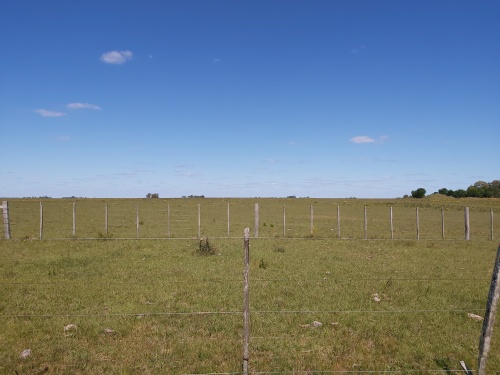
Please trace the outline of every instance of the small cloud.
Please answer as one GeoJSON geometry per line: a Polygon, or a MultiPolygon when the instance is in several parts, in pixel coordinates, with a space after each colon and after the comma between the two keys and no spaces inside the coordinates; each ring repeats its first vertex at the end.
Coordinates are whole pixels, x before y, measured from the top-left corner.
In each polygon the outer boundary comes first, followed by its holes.
{"type": "Polygon", "coordinates": [[[389,139],[389,136],[385,135],[379,137],[379,142],[384,142],[389,139]]]}
{"type": "Polygon", "coordinates": [[[193,177],[202,176],[202,174],[201,173],[189,172],[185,172],[183,173],[177,173],[176,176],[185,177],[193,177]]]}
{"type": "Polygon", "coordinates": [[[66,142],[71,140],[70,136],[64,135],[60,136],[58,136],[57,139],[59,141],[66,142]]]}
{"type": "Polygon", "coordinates": [[[212,61],[212,63],[220,63],[222,60],[218,58],[213,58],[212,61]]]}
{"type": "Polygon", "coordinates": [[[113,50],[115,51],[110,51],[101,55],[100,60],[106,63],[120,65],[132,59],[133,55],[133,53],[132,52],[128,50],[124,51],[119,51],[113,50]]]}
{"type": "Polygon", "coordinates": [[[288,142],[288,145],[292,146],[296,145],[296,142],[292,140],[288,142]]]}
{"type": "Polygon", "coordinates": [[[39,114],[43,117],[62,117],[67,115],[66,113],[62,112],[55,111],[43,109],[38,109],[33,112],[35,112],[39,114]]]}
{"type": "Polygon", "coordinates": [[[85,103],[69,103],[68,105],[67,103],[67,108],[72,109],[87,109],[100,110],[102,109],[98,106],[93,104],[85,103]]]}
{"type": "Polygon", "coordinates": [[[356,54],[358,54],[362,52],[365,48],[365,47],[366,46],[362,45],[351,49],[351,53],[356,54]]]}
{"type": "Polygon", "coordinates": [[[375,142],[375,139],[372,138],[367,136],[358,136],[351,138],[350,141],[357,144],[366,143],[371,143],[375,142]]]}

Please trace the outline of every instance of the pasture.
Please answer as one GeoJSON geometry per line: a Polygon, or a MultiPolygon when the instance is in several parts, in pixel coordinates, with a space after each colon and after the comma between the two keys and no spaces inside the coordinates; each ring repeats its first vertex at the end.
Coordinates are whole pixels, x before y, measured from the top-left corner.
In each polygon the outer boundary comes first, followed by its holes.
{"type": "MultiPolygon", "coordinates": [[[[103,201],[97,200],[77,201],[77,239],[55,240],[72,237],[71,201],[57,200],[44,202],[45,240],[37,240],[39,201],[10,200],[13,240],[0,240],[0,372],[8,374],[96,374],[186,374],[237,373],[241,372],[243,321],[243,227],[254,225],[254,200],[171,200],[171,238],[157,239],[159,231],[165,238],[165,200],[107,200],[132,215],[109,217],[110,238],[103,237],[103,201]],[[197,256],[197,206],[202,204],[202,236],[209,237],[217,255],[197,256]],[[135,211],[138,204],[141,212],[140,239],[122,240],[117,238],[136,236],[135,211]],[[227,203],[230,207],[230,237],[227,232],[227,203]],[[20,353],[31,348],[31,356],[21,360],[20,353]],[[18,214],[21,208],[26,212],[34,212],[34,217],[18,214]],[[221,215],[212,214],[208,205],[215,206],[221,215]]],[[[461,359],[475,369],[482,323],[469,317],[469,313],[483,316],[498,242],[490,240],[490,209],[498,210],[498,200],[470,201],[472,240],[463,241],[463,203],[431,200],[258,200],[260,207],[259,237],[250,240],[250,373],[312,374],[320,371],[363,373],[388,371],[405,374],[459,373],[461,359]],[[391,205],[401,217],[395,222],[397,238],[390,240],[386,216],[391,205]],[[420,204],[421,240],[415,240],[415,205],[420,204]],[[369,211],[369,240],[364,240],[363,207],[369,211]],[[441,239],[441,207],[446,207],[446,241],[441,239]],[[341,206],[342,238],[337,238],[336,209],[341,206]],[[286,205],[286,237],[282,237],[282,209],[286,205]],[[314,234],[310,236],[310,209],[314,205],[314,234]]],[[[488,361],[489,374],[500,370],[500,336],[496,328],[488,361]]]]}
{"type": "Polygon", "coordinates": [[[40,221],[43,225],[43,239],[80,238],[188,238],[207,237],[214,238],[241,237],[245,227],[250,227],[252,235],[256,226],[254,205],[258,204],[258,236],[273,238],[300,238],[391,239],[390,210],[392,209],[393,222],[392,235],[394,239],[417,239],[417,225],[416,216],[418,208],[418,237],[422,239],[444,239],[464,239],[464,207],[470,207],[471,240],[490,240],[492,233],[500,237],[500,219],[492,220],[491,215],[500,213],[500,199],[458,199],[437,195],[419,199],[315,199],[311,198],[295,199],[273,199],[269,198],[241,199],[52,199],[45,200],[29,199],[10,199],[9,206],[12,237],[19,239],[40,239],[40,221]],[[444,217],[444,232],[442,226],[444,217]]]}

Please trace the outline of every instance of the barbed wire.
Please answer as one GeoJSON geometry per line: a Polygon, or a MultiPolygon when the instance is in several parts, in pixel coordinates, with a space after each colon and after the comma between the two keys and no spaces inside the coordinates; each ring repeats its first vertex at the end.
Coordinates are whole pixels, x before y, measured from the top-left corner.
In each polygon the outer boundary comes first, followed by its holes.
{"type": "MultiPolygon", "coordinates": [[[[243,314],[243,310],[233,310],[231,311],[202,311],[180,312],[153,312],[131,313],[62,313],[40,314],[18,313],[20,314],[0,314],[0,317],[9,318],[43,318],[66,317],[136,317],[159,316],[184,316],[217,315],[232,315],[243,314]]],[[[367,309],[359,310],[251,310],[250,314],[415,314],[438,313],[468,313],[472,311],[477,312],[485,312],[484,306],[483,308],[457,309],[436,309],[380,310],[367,309]]]]}
{"type": "MultiPolygon", "coordinates": [[[[286,374],[302,374],[306,375],[315,374],[390,374],[405,373],[403,374],[412,373],[442,373],[449,374],[453,372],[463,372],[463,369],[454,369],[432,370],[428,369],[410,370],[405,369],[403,370],[300,370],[278,371],[251,371],[251,375],[263,375],[286,374]]],[[[241,374],[241,372],[225,372],[221,373],[184,373],[181,375],[224,375],[241,374]]]]}
{"type": "MultiPolygon", "coordinates": [[[[303,284],[314,283],[319,281],[323,282],[327,281],[336,282],[353,282],[357,283],[366,282],[375,282],[379,281],[384,282],[396,282],[400,281],[409,282],[415,281],[419,282],[426,281],[438,282],[442,281],[446,282],[463,281],[490,281],[490,278],[406,278],[393,278],[389,277],[381,278],[333,278],[326,276],[317,279],[299,280],[295,278],[279,278],[275,279],[257,278],[252,278],[251,282],[275,282],[298,283],[303,284]]],[[[186,283],[190,285],[194,282],[205,283],[243,283],[244,280],[236,279],[212,279],[190,280],[176,280],[168,279],[168,274],[166,279],[162,280],[162,283],[171,283],[182,284],[186,283]]],[[[76,284],[81,283],[81,280],[63,280],[65,279],[54,282],[39,282],[38,280],[22,282],[6,282],[0,281],[0,285],[43,285],[60,286],[60,281],[65,281],[65,285],[73,283],[76,284]]],[[[105,284],[110,285],[133,285],[137,283],[134,281],[112,281],[105,284]]],[[[91,274],[85,273],[85,276],[95,276],[91,274]]]]}

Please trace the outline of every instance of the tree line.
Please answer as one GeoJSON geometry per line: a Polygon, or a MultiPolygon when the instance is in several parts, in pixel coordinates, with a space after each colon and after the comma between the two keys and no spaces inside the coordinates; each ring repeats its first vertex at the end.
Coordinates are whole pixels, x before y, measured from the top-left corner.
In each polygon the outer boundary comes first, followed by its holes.
{"type": "MultiPolygon", "coordinates": [[[[455,190],[444,188],[439,189],[435,194],[440,194],[457,198],[473,197],[480,198],[500,198],[500,180],[495,180],[491,182],[478,181],[471,185],[466,189],[461,189],[455,190]]],[[[423,198],[427,191],[423,188],[419,188],[411,192],[411,196],[414,198],[423,198]]]]}
{"type": "Polygon", "coordinates": [[[439,189],[437,193],[458,198],[466,197],[489,198],[500,198],[500,180],[495,180],[491,182],[478,181],[468,187],[466,190],[464,189],[453,190],[445,188],[439,189]]]}

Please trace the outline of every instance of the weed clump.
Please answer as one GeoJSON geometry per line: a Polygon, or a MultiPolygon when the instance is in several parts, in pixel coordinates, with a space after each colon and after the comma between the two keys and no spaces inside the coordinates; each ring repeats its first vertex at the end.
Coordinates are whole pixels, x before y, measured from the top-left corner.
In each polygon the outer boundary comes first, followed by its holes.
{"type": "Polygon", "coordinates": [[[200,239],[199,244],[196,254],[202,256],[216,255],[216,248],[210,243],[208,238],[204,239],[200,239]]]}
{"type": "Polygon", "coordinates": [[[261,259],[259,263],[259,268],[262,269],[267,269],[268,265],[268,263],[263,260],[265,259],[261,259]]]}
{"type": "Polygon", "coordinates": [[[110,233],[105,234],[107,233],[105,233],[99,232],[97,234],[97,239],[100,240],[105,240],[110,239],[114,236],[110,233]]]}

